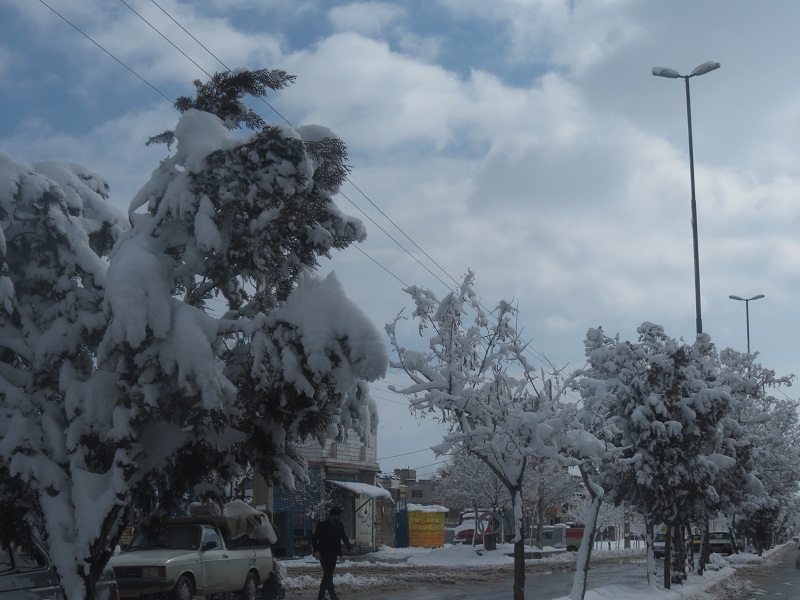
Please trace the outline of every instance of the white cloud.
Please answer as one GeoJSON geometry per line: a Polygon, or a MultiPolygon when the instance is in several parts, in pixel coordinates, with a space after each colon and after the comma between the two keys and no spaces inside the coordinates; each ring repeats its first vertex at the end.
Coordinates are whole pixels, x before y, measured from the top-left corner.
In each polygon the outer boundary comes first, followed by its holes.
{"type": "Polygon", "coordinates": [[[357,2],[336,7],[329,11],[328,17],[337,31],[350,31],[368,36],[384,32],[405,17],[405,11],[399,6],[383,2],[357,2]]]}
{"type": "MultiPolygon", "coordinates": [[[[230,66],[280,67],[298,76],[297,84],[267,99],[295,124],[316,123],[331,127],[349,145],[355,183],[455,279],[475,268],[479,292],[488,306],[501,298],[516,298],[533,345],[558,362],[581,363],[585,329],[599,325],[630,339],[643,319],[664,323],[670,335],[693,337],[694,299],[686,118],[683,82],[651,77],[650,67],[661,64],[687,71],[709,58],[722,62],[722,70],[691,80],[704,326],[721,347],[743,345],[743,314],[728,294],[768,296],[753,316],[753,345],[764,351],[763,362],[783,372],[797,370],[793,334],[800,319],[794,306],[800,291],[800,202],[800,155],[796,142],[800,121],[800,83],[790,76],[797,52],[795,27],[800,10],[796,2],[775,1],[768,12],[751,3],[731,2],[722,8],[694,2],[645,3],[622,0],[587,1],[444,0],[430,8],[442,22],[422,21],[416,4],[237,0],[198,3],[165,0],[160,3],[230,66]],[[499,55],[460,54],[482,40],[499,55]]],[[[0,15],[13,14],[29,37],[14,42],[15,57],[0,51],[0,74],[12,72],[16,97],[34,101],[53,98],[45,110],[26,110],[7,101],[3,148],[21,159],[70,158],[106,175],[123,207],[160,159],[164,150],[143,147],[145,138],[175,124],[174,109],[39,4],[0,1],[0,15]],[[85,99],[77,110],[90,126],[77,134],[73,116],[56,111],[70,99],[70,89],[85,99]],[[110,97],[121,104],[107,110],[110,97]]],[[[192,93],[191,80],[203,74],[121,4],[92,0],[80,3],[54,2],[146,78],[172,95],[192,93]]],[[[352,294],[379,326],[388,321],[407,303],[399,282],[356,250],[349,250],[323,266],[337,271],[352,294]]],[[[367,220],[369,237],[362,249],[406,283],[445,288],[367,220]]],[[[220,65],[145,1],[135,6],[209,71],[220,65]]],[[[344,192],[443,279],[450,281],[347,184],[344,192]]],[[[280,120],[263,105],[253,104],[270,121],[280,120]]],[[[345,211],[364,218],[342,198],[338,202],[345,211]]]]}
{"type": "Polygon", "coordinates": [[[111,200],[121,211],[127,211],[129,203],[136,191],[145,184],[151,172],[166,155],[166,148],[161,145],[146,147],[145,143],[149,137],[174,126],[177,119],[177,112],[165,103],[152,109],[134,110],[118,118],[100,124],[94,129],[78,134],[70,134],[54,131],[51,125],[41,120],[30,119],[23,123],[19,132],[10,138],[0,139],[0,146],[17,159],[33,162],[48,159],[60,159],[78,163],[96,172],[109,181],[111,188],[111,200]]]}
{"type": "Polygon", "coordinates": [[[479,0],[442,0],[442,4],[448,8],[456,18],[464,20],[479,20],[499,26],[508,38],[506,59],[517,64],[535,64],[544,61],[576,71],[584,70],[604,61],[608,57],[626,46],[642,32],[636,21],[627,16],[631,9],[632,0],[585,1],[559,0],[496,0],[490,3],[479,0]]]}

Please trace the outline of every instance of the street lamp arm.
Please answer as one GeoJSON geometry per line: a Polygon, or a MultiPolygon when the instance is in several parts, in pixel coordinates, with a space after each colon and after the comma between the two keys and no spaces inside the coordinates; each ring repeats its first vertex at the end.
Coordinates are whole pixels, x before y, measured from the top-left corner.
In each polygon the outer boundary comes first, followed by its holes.
{"type": "Polygon", "coordinates": [[[707,61],[698,66],[688,75],[682,75],[677,71],[673,69],[664,67],[652,67],[652,75],[668,78],[682,78],[687,79],[691,77],[700,76],[720,68],[720,63],[712,61],[707,61]]]}
{"type": "Polygon", "coordinates": [[[678,78],[683,77],[676,70],[668,68],[660,67],[652,67],[652,74],[655,76],[659,76],[669,78],[678,78]]]}
{"type": "Polygon", "coordinates": [[[759,294],[750,298],[744,298],[734,295],[729,295],[729,298],[735,300],[747,302],[765,298],[765,294],[759,294]]]}
{"type": "Polygon", "coordinates": [[[696,67],[691,73],[689,77],[699,76],[720,68],[720,63],[712,61],[708,61],[696,67]]]}

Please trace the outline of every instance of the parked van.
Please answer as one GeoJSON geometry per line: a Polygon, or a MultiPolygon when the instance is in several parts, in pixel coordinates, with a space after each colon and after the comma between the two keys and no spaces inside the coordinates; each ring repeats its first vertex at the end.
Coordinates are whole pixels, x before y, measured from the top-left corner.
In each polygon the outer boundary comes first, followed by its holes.
{"type": "MultiPolygon", "coordinates": [[[[584,532],[584,527],[561,526],[565,528],[563,545],[566,550],[570,552],[576,552],[579,548],[583,538],[584,532]]],[[[555,526],[544,526],[542,544],[544,546],[552,546],[556,545],[554,532],[555,526]]],[[[531,545],[536,544],[537,531],[535,525],[531,532],[531,545]]]]}

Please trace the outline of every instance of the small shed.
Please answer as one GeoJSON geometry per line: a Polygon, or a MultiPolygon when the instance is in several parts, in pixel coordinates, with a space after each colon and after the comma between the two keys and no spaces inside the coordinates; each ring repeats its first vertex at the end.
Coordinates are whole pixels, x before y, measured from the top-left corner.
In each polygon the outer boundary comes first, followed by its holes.
{"type": "Polygon", "coordinates": [[[434,505],[407,504],[408,522],[408,545],[414,547],[421,547],[436,548],[444,546],[445,515],[450,511],[446,507],[434,505]]]}
{"type": "Polygon", "coordinates": [[[346,494],[350,499],[341,506],[343,510],[342,520],[347,532],[348,524],[352,526],[351,542],[358,545],[362,550],[371,551],[377,549],[379,544],[389,545],[392,540],[393,528],[394,503],[389,491],[381,487],[359,482],[334,480],[326,481],[346,494]],[[388,525],[384,522],[387,515],[389,520],[388,525]],[[386,503],[391,507],[387,509],[386,503]]]}

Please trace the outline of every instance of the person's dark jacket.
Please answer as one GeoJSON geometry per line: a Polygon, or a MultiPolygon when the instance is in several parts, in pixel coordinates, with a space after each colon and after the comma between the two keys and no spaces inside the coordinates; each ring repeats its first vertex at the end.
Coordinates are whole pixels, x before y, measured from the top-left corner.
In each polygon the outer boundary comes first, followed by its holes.
{"type": "Polygon", "coordinates": [[[319,552],[324,556],[342,556],[342,541],[348,550],[352,549],[350,542],[346,534],[342,523],[333,523],[330,519],[319,523],[314,531],[311,542],[313,552],[319,552]]]}

